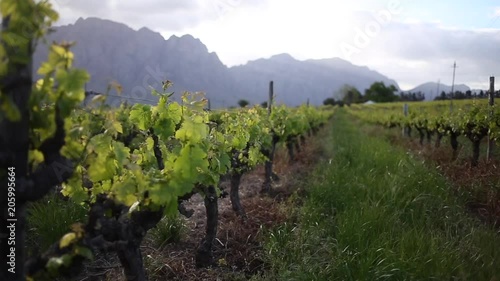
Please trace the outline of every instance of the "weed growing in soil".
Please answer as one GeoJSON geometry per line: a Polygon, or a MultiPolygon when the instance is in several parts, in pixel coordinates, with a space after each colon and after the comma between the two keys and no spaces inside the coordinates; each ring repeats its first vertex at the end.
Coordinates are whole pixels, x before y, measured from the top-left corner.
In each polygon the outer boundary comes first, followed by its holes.
{"type": "Polygon", "coordinates": [[[155,228],[151,229],[149,233],[154,245],[159,249],[163,248],[166,244],[171,243],[175,243],[180,241],[185,231],[185,223],[184,219],[177,214],[170,216],[166,216],[162,218],[155,228]]]}
{"type": "Polygon", "coordinates": [[[86,220],[87,212],[84,207],[69,200],[64,200],[62,196],[55,193],[50,193],[45,199],[31,203],[28,208],[27,222],[29,231],[28,234],[28,240],[31,245],[28,249],[35,249],[35,251],[44,251],[48,249],[50,245],[56,242],[65,234],[70,231],[71,224],[78,222],[84,223],[86,220]]]}

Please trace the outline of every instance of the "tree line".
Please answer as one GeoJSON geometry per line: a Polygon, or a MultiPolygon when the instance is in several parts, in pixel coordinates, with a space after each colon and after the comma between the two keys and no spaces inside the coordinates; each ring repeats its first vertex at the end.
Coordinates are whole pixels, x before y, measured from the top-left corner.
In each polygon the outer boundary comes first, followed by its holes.
{"type": "MultiPolygon", "coordinates": [[[[488,91],[485,91],[481,90],[478,92],[473,92],[470,90],[468,90],[464,92],[460,91],[455,91],[453,94],[442,91],[440,95],[435,97],[434,100],[444,100],[457,99],[455,100],[466,99],[487,98],[488,96],[488,91]]],[[[496,98],[500,98],[500,92],[498,89],[494,94],[495,99],[496,98]]]]}
{"type": "Polygon", "coordinates": [[[338,92],[339,100],[336,100],[332,97],[328,98],[323,101],[323,105],[340,105],[340,106],[366,102],[370,101],[379,103],[380,102],[409,101],[415,101],[422,100],[426,97],[421,93],[402,93],[398,95],[395,93],[399,90],[393,85],[386,85],[381,81],[379,82],[375,82],[362,94],[358,89],[351,85],[344,85],[338,92]]]}
{"type": "MultiPolygon", "coordinates": [[[[338,99],[331,97],[328,98],[323,101],[323,105],[337,105],[341,106],[346,105],[364,103],[370,101],[378,103],[383,102],[412,101],[425,101],[425,94],[420,91],[416,92],[399,92],[397,95],[398,89],[393,85],[386,86],[383,82],[374,82],[363,94],[352,85],[345,85],[337,92],[338,99]]],[[[470,89],[464,92],[460,91],[454,91],[453,94],[442,91],[440,95],[435,97],[434,100],[447,100],[454,99],[458,100],[463,99],[488,98],[488,91],[481,90],[478,92],[472,92],[470,89]]],[[[494,96],[496,98],[500,98],[500,91],[496,90],[494,96]]]]}

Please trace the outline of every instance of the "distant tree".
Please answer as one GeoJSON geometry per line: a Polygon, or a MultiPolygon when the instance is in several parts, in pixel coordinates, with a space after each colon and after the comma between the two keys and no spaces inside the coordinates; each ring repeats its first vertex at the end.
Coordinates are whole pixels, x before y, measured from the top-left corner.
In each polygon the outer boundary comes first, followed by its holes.
{"type": "Polygon", "coordinates": [[[446,91],[442,91],[440,94],[440,95],[437,96],[433,99],[437,101],[438,100],[447,100],[448,98],[446,93],[444,92],[446,91]]]}
{"type": "Polygon", "coordinates": [[[336,102],[334,98],[328,98],[323,101],[323,105],[332,105],[332,106],[336,104],[336,102]]]}
{"type": "Polygon", "coordinates": [[[417,101],[424,101],[425,99],[425,94],[420,91],[417,93],[417,101]]]}
{"type": "Polygon", "coordinates": [[[242,99],[238,101],[238,105],[243,108],[244,107],[245,107],[250,103],[246,100],[242,99]]]}
{"type": "Polygon", "coordinates": [[[266,101],[264,103],[263,101],[260,105],[264,108],[267,108],[268,106],[268,102],[266,101]]]}
{"type": "Polygon", "coordinates": [[[425,100],[425,95],[420,91],[418,92],[407,92],[409,93],[402,92],[400,93],[399,98],[400,101],[421,101],[425,100]]]}
{"type": "Polygon", "coordinates": [[[362,94],[353,86],[346,84],[339,90],[339,91],[341,99],[342,99],[343,103],[349,105],[352,103],[360,103],[364,101],[363,98],[362,94]]]}
{"type": "Polygon", "coordinates": [[[479,95],[480,98],[483,98],[484,96],[484,91],[482,90],[480,90],[479,95]]]}
{"type": "Polygon", "coordinates": [[[468,99],[472,98],[472,91],[471,90],[467,90],[465,93],[465,97],[468,99]]]}
{"type": "Polygon", "coordinates": [[[460,91],[455,91],[453,94],[453,99],[465,99],[465,93],[464,93],[460,91]]]}
{"type": "Polygon", "coordinates": [[[398,100],[398,96],[393,93],[397,91],[397,88],[393,85],[387,86],[382,82],[374,82],[370,87],[370,88],[365,90],[365,99],[367,100],[371,100],[375,102],[392,102],[398,100]]]}

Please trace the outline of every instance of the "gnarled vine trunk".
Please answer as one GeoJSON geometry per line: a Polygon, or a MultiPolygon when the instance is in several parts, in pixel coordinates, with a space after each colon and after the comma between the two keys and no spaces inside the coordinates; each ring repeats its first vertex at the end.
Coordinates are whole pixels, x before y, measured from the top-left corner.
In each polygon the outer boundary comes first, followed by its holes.
{"type": "Polygon", "coordinates": [[[431,144],[432,138],[432,136],[433,132],[427,129],[426,128],[426,133],[427,143],[430,144],[431,144]]]}
{"type": "Polygon", "coordinates": [[[435,147],[437,148],[440,147],[441,142],[442,138],[444,135],[441,133],[437,132],[435,143],[435,147]]]}
{"type": "Polygon", "coordinates": [[[422,128],[417,128],[417,130],[419,133],[419,141],[420,145],[423,145],[424,144],[424,140],[425,136],[424,131],[422,128]]]}
{"type": "Polygon", "coordinates": [[[294,141],[293,139],[289,139],[286,143],[289,158],[289,162],[292,163],[293,163],[295,159],[294,148],[294,141]]]}
{"type": "MultiPolygon", "coordinates": [[[[0,78],[0,89],[3,95],[15,104],[20,112],[20,120],[14,121],[4,118],[0,123],[0,173],[2,177],[0,181],[2,192],[0,203],[2,210],[1,221],[4,226],[0,228],[0,280],[24,280],[23,264],[24,260],[26,212],[26,202],[20,201],[18,190],[26,189],[25,183],[22,179],[28,175],[29,128],[29,117],[28,102],[31,92],[32,84],[32,63],[31,50],[22,50],[31,53],[25,63],[8,62],[8,73],[0,78]],[[15,175],[13,181],[8,181],[7,173],[12,166],[15,175]],[[8,196],[8,183],[15,183],[13,196],[8,196]],[[10,204],[14,208],[7,209],[10,198],[16,201],[10,204]],[[10,248],[16,249],[13,253],[10,248]],[[8,269],[16,267],[9,272],[8,269]],[[14,213],[14,217],[8,215],[14,213]],[[14,219],[18,221],[8,221],[14,219]]],[[[17,52],[2,40],[0,44],[2,44],[9,57],[14,57],[17,52]]],[[[2,30],[6,30],[9,25],[10,17],[3,17],[2,22],[2,30]]]]}
{"type": "Polygon", "coordinates": [[[474,167],[478,165],[480,153],[480,145],[481,139],[476,140],[472,141],[473,150],[471,162],[471,165],[474,167]]]}
{"type": "Polygon", "coordinates": [[[126,279],[129,281],[147,281],[147,276],[144,267],[142,254],[140,250],[140,247],[145,236],[148,230],[156,226],[161,219],[163,214],[163,209],[156,211],[152,211],[146,210],[133,212],[131,218],[128,218],[128,214],[124,214],[120,217],[119,222],[121,229],[119,236],[116,251],[122,265],[126,279]]]}
{"type": "Polygon", "coordinates": [[[268,159],[265,163],[265,176],[264,181],[261,192],[264,193],[268,193],[271,191],[271,187],[273,179],[279,178],[273,172],[273,164],[275,151],[277,142],[278,142],[278,138],[274,135],[271,147],[269,150],[264,150],[263,153],[268,159]]]}
{"type": "Polygon", "coordinates": [[[246,218],[246,214],[243,207],[242,207],[239,195],[239,188],[241,180],[242,174],[242,173],[237,172],[233,172],[231,175],[231,179],[230,184],[231,182],[230,196],[232,207],[232,208],[237,214],[243,218],[246,218]]]}
{"type": "Polygon", "coordinates": [[[300,144],[300,140],[299,137],[295,137],[294,141],[295,149],[298,152],[302,151],[301,150],[300,144]]]}
{"type": "Polygon", "coordinates": [[[213,254],[212,247],[213,249],[213,243],[215,239],[217,234],[218,218],[218,203],[216,191],[214,186],[210,186],[207,188],[205,188],[205,197],[204,201],[206,210],[207,221],[206,230],[206,235],[201,241],[197,251],[195,259],[197,267],[204,267],[212,265],[214,263],[213,254]]]}
{"type": "Polygon", "coordinates": [[[457,139],[459,134],[453,132],[451,133],[450,134],[450,143],[452,147],[453,151],[452,158],[454,160],[457,158],[458,154],[458,141],[457,139]]]}

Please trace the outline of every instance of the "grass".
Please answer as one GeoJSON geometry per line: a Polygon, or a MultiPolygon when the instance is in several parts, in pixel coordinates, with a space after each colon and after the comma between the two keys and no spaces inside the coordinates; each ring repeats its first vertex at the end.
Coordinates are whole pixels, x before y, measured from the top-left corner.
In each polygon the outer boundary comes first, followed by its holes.
{"type": "Polygon", "coordinates": [[[170,216],[164,216],[160,221],[154,228],[149,231],[149,234],[153,242],[154,246],[160,249],[164,247],[166,244],[171,243],[179,242],[181,239],[185,231],[185,223],[183,219],[177,214],[170,216]]]}
{"type": "Polygon", "coordinates": [[[468,210],[475,213],[485,222],[500,227],[500,172],[497,168],[500,163],[500,152],[498,148],[494,148],[491,160],[486,162],[486,154],[487,140],[483,139],[481,146],[481,155],[479,163],[477,167],[472,167],[470,159],[472,152],[470,140],[463,136],[459,137],[459,147],[457,160],[452,159],[452,150],[449,144],[449,137],[443,138],[442,145],[438,148],[431,144],[420,145],[416,138],[401,137],[401,129],[384,129],[378,126],[371,126],[368,134],[377,135],[382,135],[392,144],[404,148],[418,156],[419,160],[424,161],[430,166],[434,167],[452,183],[455,194],[460,197],[464,205],[468,206],[468,210]]]}
{"type": "Polygon", "coordinates": [[[29,228],[27,239],[28,237],[29,250],[34,252],[47,250],[51,245],[59,240],[65,234],[71,231],[70,226],[77,222],[85,223],[87,216],[87,209],[69,200],[63,200],[61,195],[50,193],[43,199],[29,204],[28,209],[27,223],[29,228]]]}
{"type": "Polygon", "coordinates": [[[381,137],[367,137],[341,110],[335,118],[331,129],[325,140],[325,155],[311,176],[309,192],[302,209],[298,222],[283,225],[270,232],[265,245],[270,272],[262,279],[269,280],[497,280],[500,276],[500,237],[496,231],[484,225],[468,214],[458,200],[452,193],[446,180],[433,169],[425,167],[421,162],[403,150],[392,146],[381,137]]]}

